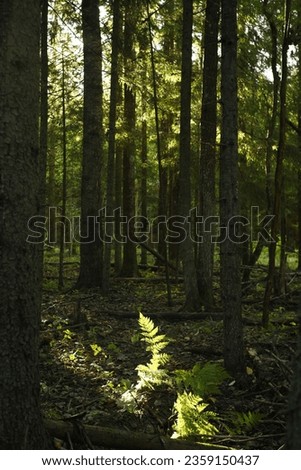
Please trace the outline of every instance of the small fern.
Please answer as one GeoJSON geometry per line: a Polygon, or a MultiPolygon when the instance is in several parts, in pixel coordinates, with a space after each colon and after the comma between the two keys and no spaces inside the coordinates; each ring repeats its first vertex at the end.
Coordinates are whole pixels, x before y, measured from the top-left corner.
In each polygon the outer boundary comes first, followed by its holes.
{"type": "Polygon", "coordinates": [[[155,385],[161,385],[159,384],[170,382],[169,376],[164,367],[170,360],[170,355],[162,352],[171,341],[164,335],[159,335],[159,329],[155,326],[153,321],[149,318],[140,313],[138,322],[141,330],[141,340],[147,344],[146,351],[151,352],[151,360],[145,365],[141,364],[136,367],[138,373],[139,381],[138,388],[146,387],[151,388],[155,385]]]}
{"type": "Polygon", "coordinates": [[[263,417],[261,413],[249,411],[247,413],[243,412],[233,412],[230,414],[231,426],[227,426],[230,433],[236,435],[249,433],[254,430],[258,424],[262,421],[263,417]]]}
{"type": "Polygon", "coordinates": [[[194,394],[200,397],[204,397],[212,395],[216,395],[220,393],[220,386],[225,379],[229,378],[229,375],[225,369],[219,364],[207,362],[203,367],[201,364],[195,364],[191,370],[179,370],[175,371],[175,378],[177,385],[187,391],[190,391],[194,394]]]}
{"type": "Polygon", "coordinates": [[[204,403],[200,396],[185,392],[178,395],[177,399],[174,405],[174,408],[177,413],[177,418],[173,427],[174,431],[172,438],[205,435],[215,435],[218,431],[216,427],[209,420],[215,417],[217,420],[217,416],[214,412],[206,411],[208,404],[204,403]]]}

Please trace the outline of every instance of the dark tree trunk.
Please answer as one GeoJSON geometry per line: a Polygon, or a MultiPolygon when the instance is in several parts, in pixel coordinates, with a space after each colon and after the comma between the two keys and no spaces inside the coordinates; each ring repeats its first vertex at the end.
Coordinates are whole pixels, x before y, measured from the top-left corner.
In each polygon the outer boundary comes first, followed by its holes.
{"type": "Polygon", "coordinates": [[[220,190],[221,236],[220,252],[221,260],[221,292],[224,309],[224,360],[226,369],[235,376],[242,373],[244,369],[244,358],[243,335],[241,307],[241,278],[240,274],[241,262],[241,254],[240,245],[234,240],[235,232],[234,217],[239,215],[238,184],[238,138],[237,121],[238,117],[237,100],[237,0],[222,0],[222,59],[221,74],[222,127],[221,134],[220,190]],[[227,226],[228,232],[224,233],[227,226]]]}
{"type": "Polygon", "coordinates": [[[135,179],[134,170],[135,154],[136,150],[134,133],[136,125],[136,102],[135,93],[130,83],[133,78],[133,74],[135,63],[134,32],[136,27],[136,17],[138,5],[136,0],[128,0],[125,4],[124,49],[125,84],[124,87],[124,130],[126,134],[123,155],[123,214],[127,219],[127,229],[128,233],[125,234],[127,240],[124,245],[123,256],[123,262],[120,275],[124,277],[137,277],[137,269],[136,244],[133,242],[134,238],[134,224],[133,218],[135,215],[135,179]]]}
{"type": "Polygon", "coordinates": [[[0,449],[47,449],[44,429],[40,412],[38,356],[40,318],[41,268],[41,244],[27,243],[28,230],[27,226],[29,219],[39,214],[40,177],[38,119],[39,113],[39,75],[40,5],[38,1],[0,0],[0,193],[0,362],[0,449]]]}
{"type": "Polygon", "coordinates": [[[81,215],[80,264],[80,272],[78,282],[78,287],[100,287],[102,283],[102,249],[100,224],[96,222],[101,206],[101,191],[102,145],[103,138],[102,127],[102,52],[99,21],[99,0],[82,0],[82,20],[84,51],[84,112],[82,180],[81,195],[81,215]]]}
{"type": "Polygon", "coordinates": [[[286,103],[287,84],[288,72],[288,54],[290,26],[291,0],[286,0],[285,7],[285,17],[284,34],[282,48],[282,59],[280,93],[280,106],[279,129],[279,137],[275,176],[275,182],[273,208],[274,217],[272,221],[271,230],[271,236],[272,240],[269,245],[269,261],[268,274],[264,298],[262,320],[263,326],[267,326],[269,322],[270,299],[273,287],[275,274],[275,263],[277,239],[279,226],[279,222],[281,215],[281,200],[283,192],[283,165],[286,136],[286,124],[287,120],[286,103]]]}
{"type": "MultiPolygon", "coordinates": [[[[56,193],[55,176],[56,164],[55,159],[56,155],[55,148],[55,142],[54,129],[49,126],[49,137],[48,135],[49,143],[49,147],[47,163],[48,168],[47,191],[47,208],[56,207],[56,193]]],[[[55,210],[50,210],[49,214],[48,225],[48,236],[47,243],[53,246],[57,242],[56,237],[55,214],[55,210]]]]}
{"type": "MultiPolygon", "coordinates": [[[[182,54],[181,89],[181,105],[180,128],[180,216],[188,218],[191,207],[191,165],[190,161],[191,146],[190,142],[191,138],[191,88],[192,66],[192,37],[193,15],[193,0],[183,0],[183,13],[182,54]]],[[[193,246],[192,241],[189,235],[189,225],[185,221],[184,226],[186,231],[186,235],[180,246],[180,251],[183,264],[183,268],[185,295],[186,296],[184,310],[189,311],[198,311],[200,308],[200,301],[197,282],[197,278],[193,246]]]]}
{"type": "MultiPolygon", "coordinates": [[[[301,162],[301,45],[299,42],[298,49],[298,83],[299,89],[298,87],[299,92],[298,97],[298,136],[299,158],[301,162]]],[[[298,173],[298,271],[301,271],[301,171],[299,168],[298,173]]],[[[298,11],[299,13],[298,21],[299,23],[299,27],[301,27],[301,0],[298,1],[299,7],[298,11]]]]}
{"type": "MultiPolygon", "coordinates": [[[[291,389],[288,402],[287,425],[287,449],[292,450],[301,450],[301,314],[300,310],[301,306],[299,304],[299,332],[297,346],[297,350],[294,367],[294,373],[292,377],[291,389]]],[[[298,126],[299,152],[301,152],[301,45],[299,42],[298,49],[298,73],[299,77],[298,106],[298,126]]],[[[299,182],[298,201],[299,205],[298,209],[299,213],[299,270],[301,266],[300,258],[301,234],[301,216],[300,212],[301,208],[300,192],[301,182],[301,172],[299,171],[298,176],[299,182]]],[[[297,4],[298,8],[298,25],[301,26],[301,0],[298,0],[297,4]]]]}
{"type": "MultiPolygon", "coordinates": [[[[298,271],[301,271],[301,170],[299,170],[298,173],[298,271]]],[[[301,155],[301,137],[299,137],[299,147],[300,157],[301,155]]],[[[300,125],[299,129],[301,134],[301,119],[300,121],[300,125]]],[[[300,116],[301,118],[301,114],[300,112],[300,116]]]]}
{"type": "Polygon", "coordinates": [[[59,250],[59,268],[58,287],[63,289],[64,285],[64,259],[65,249],[66,235],[65,228],[66,230],[65,221],[66,213],[67,191],[67,139],[66,116],[66,92],[65,69],[65,60],[62,56],[62,153],[63,157],[62,162],[62,195],[61,218],[60,229],[59,250]]]}
{"type": "MultiPolygon", "coordinates": [[[[217,76],[218,54],[218,28],[220,4],[220,0],[207,0],[204,39],[204,51],[203,90],[201,120],[200,185],[200,207],[201,215],[206,219],[207,217],[214,216],[216,211],[215,188],[216,146],[217,106],[217,76]]],[[[208,230],[202,230],[200,234],[204,238],[199,246],[198,275],[198,282],[201,300],[207,309],[213,307],[213,263],[214,245],[211,239],[212,233],[209,232],[207,227],[202,227],[208,230]]]]}
{"type": "MultiPolygon", "coordinates": [[[[159,189],[158,212],[159,217],[166,217],[168,212],[168,182],[168,167],[172,159],[170,143],[172,132],[172,125],[174,121],[174,111],[168,104],[166,107],[161,105],[160,134],[161,138],[160,147],[160,159],[158,159],[159,169],[159,189]]],[[[174,13],[174,1],[172,0],[166,3],[163,33],[163,49],[164,59],[171,71],[175,65],[174,55],[174,47],[175,25],[172,20],[174,13]]],[[[166,224],[159,224],[158,231],[158,251],[166,260],[167,256],[166,231],[166,224]]],[[[169,98],[164,90],[165,86],[163,81],[160,88],[162,103],[164,98],[168,102],[169,98]]]]}
{"type": "Polygon", "coordinates": [[[123,152],[122,147],[120,143],[116,143],[116,151],[115,174],[115,206],[117,210],[115,217],[115,244],[114,257],[115,273],[119,275],[122,265],[122,255],[121,232],[121,225],[119,209],[121,212],[122,204],[122,158],[123,152]]]}
{"type": "MultiPolygon", "coordinates": [[[[147,222],[146,222],[148,214],[148,200],[147,181],[148,149],[148,137],[147,133],[148,129],[147,122],[147,98],[148,94],[147,85],[147,57],[146,53],[148,41],[147,38],[147,30],[142,35],[140,41],[140,45],[143,56],[142,86],[141,107],[142,120],[141,125],[141,184],[140,188],[141,208],[141,213],[143,224],[143,230],[147,230],[147,222]]],[[[145,249],[141,249],[141,256],[140,260],[142,265],[147,265],[147,252],[145,249]]]]}
{"type": "MultiPolygon", "coordinates": [[[[106,213],[109,217],[113,217],[114,195],[114,183],[115,152],[116,130],[117,107],[118,91],[118,63],[119,43],[120,21],[120,0],[114,0],[113,7],[113,21],[112,42],[111,65],[111,76],[110,99],[109,124],[109,136],[107,170],[107,187],[106,192],[107,196],[106,205],[106,213]]],[[[105,235],[108,235],[108,239],[105,240],[104,255],[104,263],[103,286],[104,293],[108,291],[110,282],[111,252],[113,231],[113,227],[111,223],[106,225],[106,231],[105,235]]]]}
{"type": "Polygon", "coordinates": [[[41,214],[45,216],[46,210],[45,206],[46,202],[46,173],[47,159],[48,137],[48,42],[47,38],[48,32],[48,0],[41,0],[41,69],[40,108],[40,202],[41,214]]]}
{"type": "MultiPolygon", "coordinates": [[[[155,112],[156,141],[157,145],[157,154],[159,171],[159,217],[166,216],[167,212],[167,173],[166,168],[163,168],[162,161],[161,141],[159,117],[158,95],[157,84],[157,78],[154,55],[154,51],[150,17],[149,0],[147,4],[149,38],[150,40],[151,58],[152,78],[153,84],[154,104],[155,112]],[[161,193],[165,188],[165,194],[161,193]]],[[[167,257],[166,230],[166,224],[164,220],[164,224],[159,224],[159,240],[158,251],[165,260],[166,285],[167,289],[167,297],[168,305],[171,305],[172,301],[171,296],[171,291],[169,279],[169,270],[167,257]]]]}

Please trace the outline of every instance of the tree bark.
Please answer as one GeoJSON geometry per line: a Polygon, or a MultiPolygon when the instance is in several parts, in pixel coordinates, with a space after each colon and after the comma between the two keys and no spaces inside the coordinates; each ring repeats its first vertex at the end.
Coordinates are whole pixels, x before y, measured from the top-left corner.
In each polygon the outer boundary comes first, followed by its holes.
{"type": "MultiPolygon", "coordinates": [[[[299,306],[299,331],[297,345],[297,349],[294,366],[294,373],[292,377],[292,380],[288,403],[287,424],[287,448],[290,450],[301,450],[301,325],[300,304],[299,306]]],[[[299,83],[298,100],[298,129],[299,151],[301,154],[301,45],[299,42],[298,47],[298,79],[299,83]]],[[[299,169],[298,175],[299,183],[299,189],[298,193],[299,199],[298,203],[299,217],[299,270],[301,265],[300,258],[301,236],[301,206],[300,193],[301,173],[299,169]]],[[[298,8],[298,26],[300,29],[301,23],[301,0],[298,0],[297,4],[298,8]]]]}
{"type": "Polygon", "coordinates": [[[200,308],[200,301],[197,282],[197,276],[192,241],[190,237],[189,226],[187,219],[191,208],[191,165],[190,161],[191,145],[191,88],[192,66],[192,37],[193,15],[193,0],[183,0],[183,13],[182,52],[181,89],[180,140],[180,215],[185,218],[184,226],[186,233],[184,240],[181,240],[180,251],[183,264],[184,285],[185,293],[185,304],[182,310],[191,311],[198,311],[200,308]]]}
{"type": "Polygon", "coordinates": [[[235,376],[241,374],[244,369],[244,355],[241,301],[241,278],[240,274],[241,262],[241,253],[240,246],[235,238],[236,234],[234,217],[239,215],[238,184],[238,135],[237,122],[238,118],[237,97],[237,0],[222,0],[222,53],[221,76],[222,123],[221,138],[220,173],[220,198],[221,232],[220,254],[221,260],[221,293],[224,310],[224,361],[226,369],[235,376]]]}
{"type": "MultiPolygon", "coordinates": [[[[301,45],[299,42],[298,49],[298,142],[299,158],[301,162],[301,45]]],[[[301,171],[299,168],[298,173],[298,271],[301,271],[301,171]]],[[[298,1],[299,6],[300,6],[298,10],[299,14],[298,21],[300,29],[301,27],[301,10],[300,12],[301,4],[301,0],[298,1]]]]}
{"type": "MultiPolygon", "coordinates": [[[[107,169],[107,185],[106,192],[107,196],[106,205],[106,216],[107,214],[111,219],[113,215],[114,197],[114,186],[115,152],[116,130],[117,109],[118,89],[118,65],[119,43],[120,21],[120,0],[114,0],[113,5],[113,22],[112,41],[111,64],[110,99],[109,122],[109,135],[107,169]]],[[[106,225],[106,233],[109,239],[105,240],[104,253],[104,261],[103,288],[103,292],[108,292],[110,283],[111,252],[113,232],[112,222],[106,225]]]]}
{"type": "Polygon", "coordinates": [[[135,143],[136,111],[136,99],[133,87],[130,83],[133,79],[133,75],[135,60],[134,33],[136,26],[137,10],[138,6],[136,0],[128,0],[125,4],[124,49],[124,67],[125,73],[124,96],[124,129],[126,136],[123,153],[123,214],[127,219],[127,234],[125,234],[127,239],[123,251],[123,262],[120,275],[128,277],[133,276],[137,276],[137,269],[136,246],[133,242],[134,234],[134,227],[133,218],[135,215],[135,184],[134,167],[136,148],[135,143]]]}
{"type": "Polygon", "coordinates": [[[41,46],[41,80],[40,91],[41,95],[40,102],[40,202],[41,214],[45,216],[46,210],[45,211],[46,198],[46,173],[47,159],[48,137],[48,38],[47,40],[48,32],[48,0],[41,0],[41,46]]]}
{"type": "MultiPolygon", "coordinates": [[[[200,206],[201,214],[204,219],[215,215],[216,208],[215,183],[216,153],[217,102],[218,30],[220,4],[220,0],[207,0],[204,39],[204,58],[203,81],[203,90],[201,120],[200,185],[200,206]]],[[[208,308],[213,307],[213,265],[214,245],[211,239],[212,233],[208,228],[203,226],[203,230],[200,233],[203,239],[199,246],[198,275],[198,284],[202,303],[208,308]]]]}
{"type": "Polygon", "coordinates": [[[81,203],[80,272],[77,287],[102,287],[102,272],[103,268],[101,234],[100,226],[101,222],[98,218],[101,207],[101,180],[103,135],[102,128],[102,54],[99,20],[99,0],[82,0],[82,21],[84,52],[84,114],[83,137],[83,159],[82,170],[81,203]]]}
{"type": "Polygon", "coordinates": [[[21,0],[0,1],[0,193],[0,377],[0,449],[47,449],[45,434],[40,411],[38,355],[40,314],[41,270],[41,244],[27,243],[28,221],[39,214],[40,179],[38,118],[39,114],[39,78],[40,2],[32,0],[25,2],[21,0]]]}
{"type": "Polygon", "coordinates": [[[63,289],[64,283],[64,260],[66,236],[65,227],[66,208],[67,196],[67,139],[66,116],[66,92],[65,69],[65,60],[62,56],[62,153],[63,157],[62,162],[62,195],[61,218],[60,228],[59,253],[59,268],[58,287],[63,289]]]}

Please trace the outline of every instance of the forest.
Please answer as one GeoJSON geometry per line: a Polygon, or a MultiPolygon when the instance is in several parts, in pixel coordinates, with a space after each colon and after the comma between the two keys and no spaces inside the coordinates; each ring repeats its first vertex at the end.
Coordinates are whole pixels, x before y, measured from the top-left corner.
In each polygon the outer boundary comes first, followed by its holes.
{"type": "Polygon", "coordinates": [[[0,449],[90,449],[301,450],[301,0],[4,0],[0,2],[0,449]]]}

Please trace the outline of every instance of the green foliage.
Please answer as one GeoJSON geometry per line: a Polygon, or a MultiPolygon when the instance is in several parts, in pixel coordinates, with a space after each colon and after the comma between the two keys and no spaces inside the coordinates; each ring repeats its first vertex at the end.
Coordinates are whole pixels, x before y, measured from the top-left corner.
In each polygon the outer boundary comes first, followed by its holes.
{"type": "Polygon", "coordinates": [[[220,394],[220,388],[219,388],[223,381],[230,377],[225,369],[219,364],[209,362],[203,366],[200,364],[195,364],[191,370],[179,370],[175,371],[175,379],[178,386],[187,390],[200,397],[220,394]]]}
{"type": "Polygon", "coordinates": [[[169,344],[170,340],[164,334],[162,335],[158,334],[159,330],[154,324],[152,320],[140,313],[139,318],[139,324],[141,331],[141,340],[147,344],[146,351],[151,352],[151,360],[145,365],[139,364],[136,369],[138,371],[139,383],[139,388],[147,387],[152,388],[154,384],[160,385],[161,384],[169,381],[168,372],[163,368],[169,361],[170,355],[162,352],[165,347],[169,344]]]}
{"type": "Polygon", "coordinates": [[[75,333],[74,334],[71,330],[67,329],[66,329],[63,331],[64,335],[63,340],[70,340],[74,337],[75,333]]]}
{"type": "Polygon", "coordinates": [[[214,418],[218,420],[218,416],[212,411],[206,411],[208,404],[204,403],[200,397],[191,393],[184,392],[179,394],[175,403],[174,408],[177,413],[177,419],[173,428],[175,432],[174,431],[173,437],[184,437],[203,435],[211,436],[217,434],[218,429],[209,421],[214,418]]]}
{"type": "Polygon", "coordinates": [[[90,346],[93,352],[93,355],[96,356],[99,354],[103,351],[101,346],[100,346],[96,344],[90,344],[90,346]]]}
{"type": "Polygon", "coordinates": [[[231,424],[228,428],[230,434],[238,435],[245,434],[250,432],[261,422],[263,417],[261,413],[249,411],[247,413],[243,412],[235,412],[231,413],[230,418],[231,424]]]}
{"type": "Polygon", "coordinates": [[[157,386],[165,385],[174,388],[178,389],[177,399],[174,405],[174,410],[177,416],[176,421],[173,427],[174,431],[173,437],[186,437],[194,435],[213,435],[218,432],[217,428],[209,421],[214,418],[218,421],[218,416],[213,412],[207,410],[208,404],[204,402],[201,395],[215,394],[219,392],[219,385],[228,375],[220,365],[209,363],[202,367],[197,363],[191,371],[180,370],[176,371],[174,376],[165,369],[171,355],[162,352],[171,341],[163,334],[159,334],[159,330],[151,319],[140,313],[139,320],[140,332],[140,341],[146,343],[146,350],[151,353],[151,359],[146,365],[140,364],[137,367],[139,380],[136,385],[129,388],[127,383],[126,390],[122,395],[120,402],[121,406],[130,412],[138,413],[142,404],[145,391],[154,389],[157,386]]]}

